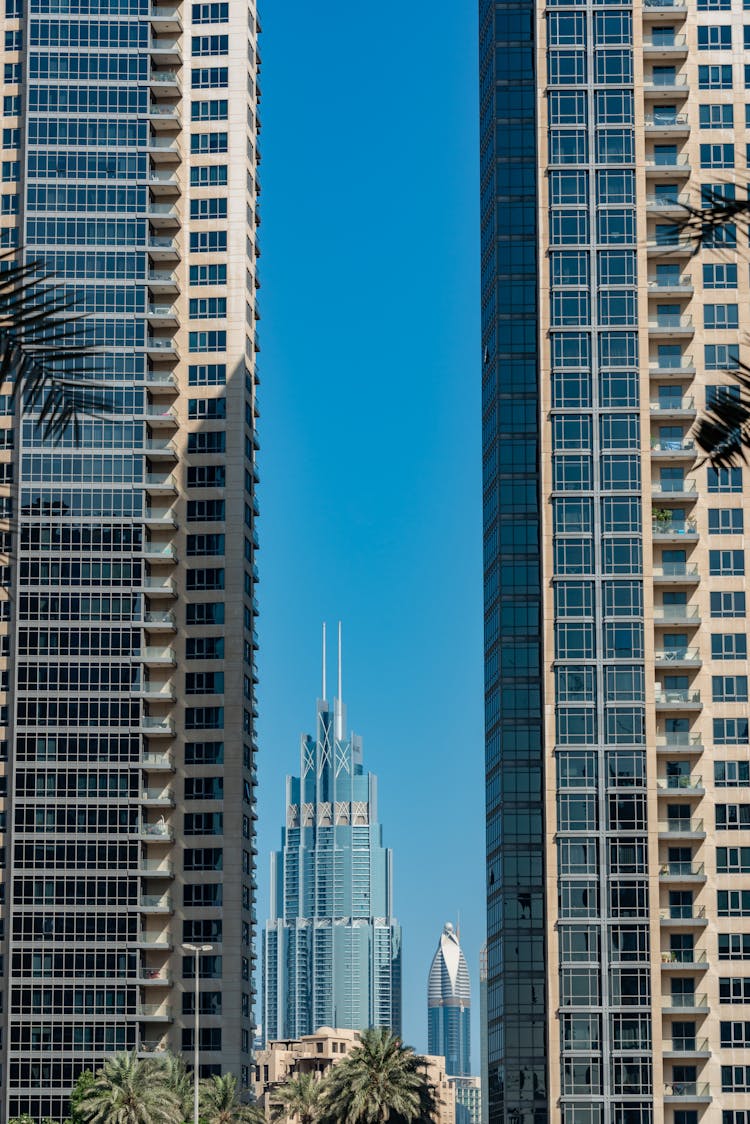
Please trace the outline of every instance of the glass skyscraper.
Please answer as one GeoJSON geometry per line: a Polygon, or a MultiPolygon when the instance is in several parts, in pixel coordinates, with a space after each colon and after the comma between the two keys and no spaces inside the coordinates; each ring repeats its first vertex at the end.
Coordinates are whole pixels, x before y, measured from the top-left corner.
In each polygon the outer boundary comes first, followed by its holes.
{"type": "Polygon", "coordinates": [[[18,250],[55,273],[86,322],[87,339],[99,352],[93,368],[103,408],[55,446],[45,443],[31,418],[14,417],[6,385],[0,395],[0,471],[4,591],[0,605],[3,870],[2,1117],[65,1118],[70,1087],[82,1068],[98,1068],[109,1050],[135,1049],[144,1057],[166,1049],[192,1051],[194,955],[183,944],[208,945],[200,956],[201,1072],[232,1071],[246,1088],[252,1032],[251,940],[254,858],[256,324],[258,29],[253,2],[157,0],[4,0],[0,249],[18,250]]]}
{"type": "Polygon", "coordinates": [[[489,1124],[651,1124],[743,1123],[750,1111],[750,901],[747,589],[744,519],[749,514],[746,466],[717,470],[697,461],[690,431],[697,412],[737,390],[727,373],[749,359],[747,226],[731,222],[695,241],[679,229],[685,202],[697,209],[716,196],[746,199],[750,23],[741,0],[569,0],[481,2],[480,43],[488,947],[487,975],[489,1124]]]}
{"type": "Polygon", "coordinates": [[[324,1027],[359,1029],[386,1027],[398,1035],[401,1029],[401,929],[393,915],[393,853],[382,845],[382,830],[377,817],[377,783],[374,775],[363,771],[361,737],[346,734],[346,709],[342,701],[340,637],[339,633],[339,687],[332,709],[326,699],[325,648],[322,698],[317,702],[316,735],[301,737],[300,776],[286,778],[286,826],[282,832],[282,849],[271,856],[271,902],[264,943],[264,1040],[299,1038],[324,1027]]]}
{"type": "Polygon", "coordinates": [[[458,934],[451,923],[445,923],[431,966],[428,978],[428,1054],[445,1057],[447,1076],[471,1076],[470,1020],[470,979],[467,964],[459,943],[458,934]]]}

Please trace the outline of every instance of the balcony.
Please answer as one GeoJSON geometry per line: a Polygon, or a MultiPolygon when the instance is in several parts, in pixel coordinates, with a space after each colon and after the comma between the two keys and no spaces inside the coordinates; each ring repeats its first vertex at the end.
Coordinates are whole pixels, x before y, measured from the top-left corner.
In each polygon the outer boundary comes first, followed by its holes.
{"type": "Polygon", "coordinates": [[[165,772],[174,772],[175,768],[174,761],[172,754],[168,751],[162,752],[143,751],[141,754],[140,764],[144,771],[165,772]]]}
{"type": "Polygon", "coordinates": [[[707,994],[701,993],[699,994],[680,994],[662,995],[662,1009],[671,1014],[683,1014],[689,1011],[701,1015],[707,1014],[709,1010],[707,994]]]}
{"type": "Polygon", "coordinates": [[[688,774],[684,775],[667,775],[657,778],[657,789],[661,792],[669,794],[673,794],[677,792],[689,795],[693,794],[700,795],[704,794],[705,790],[703,786],[701,777],[688,774]]]}
{"type": "Polygon", "coordinates": [[[687,688],[683,689],[674,688],[670,689],[660,689],[655,689],[655,705],[657,710],[701,710],[703,705],[701,699],[699,690],[687,688]]]}
{"type": "Polygon", "coordinates": [[[149,576],[143,579],[143,589],[150,598],[159,597],[172,598],[176,597],[176,589],[174,581],[170,578],[154,577],[149,576]]]}
{"type": "Polygon", "coordinates": [[[163,822],[149,823],[141,823],[140,836],[148,841],[157,842],[171,842],[174,838],[174,834],[172,828],[163,822]]]}
{"type": "Polygon", "coordinates": [[[149,78],[149,86],[152,92],[155,96],[170,97],[178,97],[181,93],[181,84],[176,69],[153,69],[149,78]]]}
{"type": "MultiPolygon", "coordinates": [[[[668,862],[661,865],[659,871],[660,882],[683,883],[706,882],[704,863],[682,862],[668,862]]],[[[665,956],[672,958],[670,962],[674,962],[675,952],[662,953],[662,962],[665,956]]]]}
{"type": "Polygon", "coordinates": [[[170,986],[172,981],[172,976],[170,972],[162,968],[156,968],[141,966],[139,970],[139,975],[138,982],[140,986],[159,987],[170,986]]]}
{"type": "Polygon", "coordinates": [[[146,372],[144,384],[153,396],[164,394],[171,395],[176,394],[178,390],[178,386],[174,374],[170,371],[151,368],[146,372]]]}
{"type": "MultiPolygon", "coordinates": [[[[649,194],[646,199],[647,211],[658,216],[683,217],[690,200],[689,192],[674,193],[670,192],[662,194],[649,194]]],[[[646,114],[646,127],[647,131],[651,128],[669,129],[674,126],[665,118],[660,119],[658,116],[646,114]]],[[[687,115],[677,115],[674,120],[681,123],[683,118],[687,124],[687,115]]]]}
{"type": "Polygon", "coordinates": [[[665,35],[661,34],[643,38],[643,53],[645,58],[672,59],[686,58],[688,51],[687,39],[685,35],[665,35]]]}
{"type": "Polygon", "coordinates": [[[159,913],[168,914],[173,912],[172,899],[167,895],[148,895],[141,895],[140,906],[140,911],[150,913],[159,913]]]}
{"type": "Polygon", "coordinates": [[[173,1018],[172,1014],[172,1010],[169,1005],[156,1003],[148,1004],[144,1003],[139,1005],[138,1012],[138,1019],[142,1021],[159,1022],[171,1022],[173,1018]]]}
{"type": "Polygon", "coordinates": [[[694,291],[694,287],[690,278],[686,276],[678,276],[677,278],[657,277],[653,276],[648,279],[648,287],[651,295],[662,297],[667,296],[692,295],[694,291]]]}
{"type": "Polygon", "coordinates": [[[660,924],[665,928],[680,927],[684,928],[697,927],[703,927],[707,925],[707,920],[705,914],[705,906],[692,904],[687,906],[675,906],[659,909],[660,924]]]}
{"type": "Polygon", "coordinates": [[[655,83],[652,75],[646,75],[643,88],[645,97],[651,101],[664,100],[670,100],[678,98],[686,98],[690,92],[686,77],[678,74],[672,79],[666,80],[661,77],[655,83]]]}
{"type": "Polygon", "coordinates": [[[158,199],[179,194],[180,190],[179,180],[172,169],[160,169],[152,168],[149,173],[148,178],[148,184],[151,194],[158,199]]]}
{"type": "Polygon", "coordinates": [[[177,490],[176,481],[172,474],[166,475],[150,473],[146,474],[145,487],[149,495],[177,495],[177,490]]]}
{"type": "Polygon", "coordinates": [[[157,611],[149,611],[143,614],[143,625],[145,630],[154,633],[161,632],[174,633],[176,630],[176,619],[173,612],[166,610],[161,610],[157,611]]]}
{"type": "Polygon", "coordinates": [[[179,9],[166,5],[157,4],[152,5],[149,15],[149,19],[153,31],[177,34],[182,30],[182,22],[179,9]]]}
{"type": "Polygon", "coordinates": [[[664,648],[655,650],[655,663],[657,667],[697,668],[702,665],[701,651],[697,648],[664,648]]]}
{"type": "Polygon", "coordinates": [[[160,67],[179,67],[182,61],[181,49],[178,40],[159,36],[153,38],[149,47],[149,53],[153,65],[160,67]]]}
{"type": "Polygon", "coordinates": [[[695,239],[689,235],[679,237],[652,239],[648,239],[646,244],[647,252],[650,257],[661,257],[666,256],[673,258],[680,256],[688,259],[694,255],[696,247],[695,239]]]}
{"type": "Polygon", "coordinates": [[[160,271],[149,271],[147,275],[148,288],[153,294],[162,296],[175,295],[179,294],[179,286],[176,278],[174,274],[168,271],[160,271]]]}
{"type": "Polygon", "coordinates": [[[687,540],[698,541],[698,532],[694,520],[682,521],[663,519],[654,519],[652,526],[652,535],[655,542],[667,542],[687,540]]]}
{"type": "Polygon", "coordinates": [[[694,819],[679,817],[659,821],[658,830],[660,837],[695,839],[704,839],[706,834],[704,828],[704,823],[702,819],[694,819]]]}
{"type": "Polygon", "coordinates": [[[176,517],[172,508],[157,508],[152,506],[147,509],[143,517],[144,521],[149,528],[156,530],[172,530],[176,529],[176,517]]]}
{"type": "Polygon", "coordinates": [[[160,565],[158,564],[172,565],[176,563],[177,559],[177,555],[174,547],[170,545],[160,545],[149,542],[144,545],[143,554],[144,558],[152,565],[160,565]]]}
{"type": "Polygon", "coordinates": [[[147,320],[159,327],[175,327],[179,326],[179,319],[176,310],[173,305],[163,304],[149,304],[147,308],[147,320]]]}
{"type": "MultiPolygon", "coordinates": [[[[676,480],[666,479],[652,483],[651,493],[654,499],[666,498],[669,502],[681,500],[693,501],[697,499],[697,488],[695,480],[676,480]]],[[[654,519],[655,524],[660,524],[660,519],[654,519]]]]}
{"type": "Polygon", "coordinates": [[[148,335],[146,342],[146,350],[149,356],[152,361],[172,361],[178,358],[179,354],[176,342],[173,338],[156,338],[148,335]]]}
{"type": "Polygon", "coordinates": [[[665,1059],[678,1059],[684,1057],[707,1059],[711,1057],[711,1053],[707,1037],[699,1039],[694,1036],[673,1036],[671,1041],[662,1042],[662,1054],[665,1059]]]}
{"type": "Polygon", "coordinates": [[[672,398],[650,400],[650,413],[658,416],[658,420],[675,418],[686,419],[693,419],[697,414],[695,399],[691,396],[676,396],[672,398]]]}
{"type": "Polygon", "coordinates": [[[175,650],[171,647],[156,647],[149,646],[142,649],[141,656],[142,662],[148,666],[158,667],[163,666],[168,667],[172,667],[176,666],[176,655],[175,650]]]}
{"type": "Polygon", "coordinates": [[[141,803],[148,806],[163,807],[174,807],[175,802],[172,790],[169,788],[159,787],[142,789],[140,800],[141,803]]]}
{"type": "Polygon", "coordinates": [[[154,164],[158,165],[179,163],[181,159],[181,151],[177,142],[172,138],[150,136],[147,141],[146,150],[154,164]]]}
{"type": "Polygon", "coordinates": [[[138,1056],[147,1058],[156,1055],[164,1053],[168,1050],[168,1040],[166,1038],[157,1040],[146,1040],[139,1042],[137,1049],[138,1056]]]}
{"type": "Polygon", "coordinates": [[[176,429],[178,425],[177,415],[173,409],[166,407],[153,405],[146,408],[145,413],[145,418],[150,428],[163,428],[176,429]]]}
{"type": "Polygon", "coordinates": [[[175,728],[173,719],[169,717],[164,717],[142,716],[140,726],[142,733],[150,737],[173,737],[175,732],[175,728]]]}
{"type": "Polygon", "coordinates": [[[708,1103],[712,1100],[708,1082],[681,1081],[677,1082],[665,1083],[664,1090],[664,1103],[708,1103]]]}
{"type": "Polygon", "coordinates": [[[148,112],[149,123],[154,131],[167,131],[178,130],[181,126],[181,120],[179,110],[177,104],[161,105],[157,103],[150,106],[148,112]]]}
{"type": "Polygon", "coordinates": [[[667,361],[656,357],[649,362],[649,369],[650,377],[665,378],[675,378],[684,379],[695,375],[696,369],[692,355],[682,355],[677,362],[671,360],[667,361]]]}
{"type": "Polygon", "coordinates": [[[152,439],[145,442],[145,451],[147,456],[150,461],[155,462],[159,461],[172,462],[176,461],[178,457],[177,451],[172,441],[168,439],[165,438],[161,439],[152,439]]]}
{"type": "Polygon", "coordinates": [[[661,956],[662,968],[668,968],[674,967],[683,970],[705,971],[707,967],[707,959],[705,951],[692,949],[693,950],[669,951],[662,951],[661,956]]]}
{"type": "MultiPolygon", "coordinates": [[[[670,113],[658,113],[645,114],[645,131],[647,137],[658,138],[687,137],[691,131],[687,114],[670,113]]],[[[679,214],[684,214],[685,210],[673,201],[670,207],[679,214]]],[[[659,197],[648,196],[647,203],[654,199],[659,197]]]]}
{"type": "Polygon", "coordinates": [[[139,875],[146,877],[152,877],[168,879],[172,879],[174,875],[174,865],[171,860],[159,859],[141,858],[139,862],[139,875]]]}
{"type": "Polygon", "coordinates": [[[690,337],[695,333],[691,315],[673,315],[661,314],[654,317],[650,317],[648,323],[650,336],[659,337],[663,336],[676,337],[690,337]]]}
{"type": "Polygon", "coordinates": [[[656,740],[656,748],[657,754],[668,754],[674,756],[693,756],[702,754],[704,746],[700,735],[681,732],[677,733],[671,732],[657,735],[656,740]]]}
{"type": "Polygon", "coordinates": [[[655,584],[663,585],[672,584],[678,585],[687,584],[699,584],[700,577],[697,565],[684,562],[675,562],[673,563],[663,563],[659,566],[654,566],[653,575],[655,584]]]}
{"type": "Polygon", "coordinates": [[[157,262],[178,262],[180,258],[179,251],[173,239],[167,236],[161,236],[151,235],[148,240],[146,248],[150,257],[157,262]]]}
{"type": "Polygon", "coordinates": [[[650,448],[652,459],[664,460],[693,461],[696,455],[695,443],[691,437],[661,440],[652,437],[650,448]]]}

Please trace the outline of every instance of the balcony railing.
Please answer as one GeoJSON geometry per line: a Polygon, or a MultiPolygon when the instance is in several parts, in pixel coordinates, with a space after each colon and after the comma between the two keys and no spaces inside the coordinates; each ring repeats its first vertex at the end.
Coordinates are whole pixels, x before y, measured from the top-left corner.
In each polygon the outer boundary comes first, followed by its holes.
{"type": "Polygon", "coordinates": [[[697,529],[695,523],[691,521],[687,522],[681,522],[665,520],[654,520],[652,527],[652,533],[655,535],[693,535],[697,534],[697,529]]]}
{"type": "Polygon", "coordinates": [[[667,399],[650,400],[650,410],[656,412],[695,411],[695,398],[690,396],[667,399]]]}
{"type": "Polygon", "coordinates": [[[659,621],[682,623],[683,622],[693,622],[698,623],[700,619],[700,612],[698,606],[684,606],[677,605],[673,606],[655,606],[653,611],[654,615],[654,620],[659,621]]]}
{"type": "Polygon", "coordinates": [[[702,746],[702,741],[700,735],[696,735],[685,732],[667,732],[656,736],[656,743],[657,747],[664,747],[678,749],[689,749],[693,748],[699,750],[702,746]]]}
{"type": "Polygon", "coordinates": [[[663,1052],[698,1053],[706,1053],[710,1052],[709,1044],[707,1038],[698,1039],[694,1036],[681,1036],[679,1037],[673,1037],[671,1041],[663,1042],[662,1047],[663,1052]]]}
{"type": "Polygon", "coordinates": [[[705,919],[705,907],[702,905],[691,904],[685,905],[677,905],[660,909],[659,914],[661,920],[701,920],[705,919]]]}
{"type": "Polygon", "coordinates": [[[147,894],[141,896],[141,901],[140,903],[143,908],[150,909],[154,908],[159,909],[172,910],[172,899],[167,895],[151,895],[147,894]]]}
{"type": "Polygon", "coordinates": [[[175,866],[171,860],[160,860],[144,858],[139,860],[139,869],[146,870],[152,873],[161,874],[168,876],[172,874],[175,866]]]}
{"type": "Polygon", "coordinates": [[[661,48],[668,49],[672,48],[685,49],[687,45],[686,35],[673,35],[666,37],[657,36],[657,37],[644,38],[643,43],[644,47],[657,49],[661,48]]]}
{"type": "Polygon", "coordinates": [[[171,838],[173,833],[171,828],[167,825],[163,823],[157,823],[153,824],[145,823],[141,823],[141,834],[162,838],[171,838]]]}
{"type": "Polygon", "coordinates": [[[701,700],[699,690],[670,688],[672,689],[657,689],[655,692],[655,700],[657,704],[673,704],[677,705],[692,704],[700,704],[701,700]]]}
{"type": "Polygon", "coordinates": [[[673,775],[657,778],[657,787],[666,790],[675,790],[688,791],[694,789],[700,789],[702,786],[702,777],[690,774],[684,775],[673,775]]]}
{"type": "Polygon", "coordinates": [[[693,663],[697,664],[701,662],[701,656],[699,648],[671,648],[656,650],[655,655],[655,661],[679,663],[693,663]]]}
{"type": "Polygon", "coordinates": [[[177,623],[174,613],[165,609],[164,611],[149,611],[144,614],[144,620],[146,624],[158,625],[163,624],[173,626],[177,623]]]}
{"type": "Polygon", "coordinates": [[[663,996],[663,1005],[674,1009],[695,1008],[708,1008],[708,1000],[706,994],[701,993],[699,994],[674,994],[663,996]]]}
{"type": "Polygon", "coordinates": [[[697,489],[695,480],[680,480],[673,479],[669,480],[661,480],[652,484],[652,495],[685,494],[689,494],[696,493],[697,489]]]}
{"type": "Polygon", "coordinates": [[[694,287],[690,278],[681,275],[673,279],[650,277],[648,280],[649,289],[656,290],[662,289],[667,290],[681,290],[688,293],[693,292],[694,287]]]}
{"type": "MultiPolygon", "coordinates": [[[[645,115],[645,126],[651,127],[689,126],[689,119],[687,114],[660,114],[656,112],[645,115]]],[[[658,205],[665,199],[672,207],[678,202],[687,202],[688,197],[685,193],[671,198],[660,195],[647,195],[647,201],[648,205],[658,205]]],[[[647,41],[644,41],[644,45],[655,45],[647,41]]],[[[684,39],[684,35],[679,38],[684,39]]]]}
{"type": "Polygon", "coordinates": [[[688,157],[682,154],[666,155],[663,154],[658,156],[652,155],[647,157],[645,163],[647,168],[652,169],[658,168],[673,169],[681,169],[688,170],[690,166],[688,157]]]}
{"type": "Polygon", "coordinates": [[[650,328],[678,329],[683,328],[692,328],[692,318],[690,315],[668,314],[663,313],[657,316],[649,318],[648,324],[650,328]]]}
{"type": "Polygon", "coordinates": [[[667,562],[659,566],[655,566],[653,570],[654,576],[669,578],[692,577],[698,577],[699,573],[697,565],[684,562],[675,562],[671,563],[667,562]]]}
{"type": "Polygon", "coordinates": [[[171,770],[174,765],[173,756],[169,753],[160,753],[148,751],[141,754],[141,764],[149,768],[171,770]]]}
{"type": "Polygon", "coordinates": [[[679,370],[686,369],[691,370],[694,366],[693,356],[690,353],[675,357],[666,357],[652,359],[649,364],[650,369],[655,370],[679,370]]]}
{"type": "MultiPolygon", "coordinates": [[[[675,861],[670,861],[660,866],[660,875],[664,876],[685,877],[700,877],[705,874],[704,863],[699,863],[675,861]]],[[[662,952],[662,962],[676,963],[682,956],[683,952],[662,952]]],[[[695,961],[697,953],[691,952],[687,959],[691,961],[695,961]]],[[[705,960],[705,953],[701,953],[702,959],[705,960]]]]}
{"type": "Polygon", "coordinates": [[[671,818],[658,822],[658,829],[660,833],[671,834],[703,834],[704,830],[704,821],[701,819],[691,819],[679,817],[680,818],[671,818]]]}
{"type": "Polygon", "coordinates": [[[664,1090],[665,1096],[670,1097],[683,1097],[687,1099],[692,1099],[698,1097],[706,1097],[710,1095],[710,1090],[708,1082],[684,1081],[665,1083],[664,1090]]]}

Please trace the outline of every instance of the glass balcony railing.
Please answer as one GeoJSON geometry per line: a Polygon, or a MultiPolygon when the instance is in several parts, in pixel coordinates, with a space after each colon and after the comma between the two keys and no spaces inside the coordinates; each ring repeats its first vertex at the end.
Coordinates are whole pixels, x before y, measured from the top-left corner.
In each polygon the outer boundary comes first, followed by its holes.
{"type": "Polygon", "coordinates": [[[657,621],[684,623],[699,623],[700,619],[699,606],[681,605],[654,606],[654,619],[657,621]]]}
{"type": "Polygon", "coordinates": [[[663,1042],[662,1046],[663,1052],[696,1053],[708,1053],[710,1048],[707,1038],[698,1039],[695,1035],[691,1036],[673,1036],[672,1040],[663,1042]]]}
{"type": "Polygon", "coordinates": [[[683,662],[697,663],[701,662],[701,656],[699,648],[689,647],[680,648],[674,647],[655,650],[655,657],[656,661],[664,662],[685,663],[683,662]]]}
{"type": "Polygon", "coordinates": [[[697,534],[697,529],[696,524],[692,521],[654,520],[652,526],[652,531],[654,535],[693,535],[697,534]]]}
{"type": "MultiPolygon", "coordinates": [[[[670,114],[666,113],[653,112],[645,115],[645,125],[648,127],[654,127],[689,126],[689,119],[686,113],[674,113],[670,114]]],[[[647,198],[647,203],[652,204],[658,204],[659,201],[667,197],[659,195],[649,195],[647,198]]],[[[681,201],[687,202],[688,196],[683,194],[680,198],[681,201]]],[[[669,200],[670,205],[674,206],[677,198],[669,200]]]]}
{"type": "Polygon", "coordinates": [[[651,358],[649,363],[650,369],[665,370],[674,370],[693,369],[694,365],[693,355],[689,354],[673,356],[669,355],[657,356],[651,358]]]}
{"type": "MultiPolygon", "coordinates": [[[[676,877],[702,877],[705,872],[704,863],[699,863],[674,861],[665,863],[660,866],[660,875],[665,877],[669,876],[676,877]]],[[[683,952],[662,952],[662,962],[676,963],[678,957],[683,957],[683,952]]],[[[698,954],[692,951],[687,958],[693,962],[698,954]]],[[[702,959],[705,960],[705,953],[701,953],[702,959]]]]}
{"type": "Polygon", "coordinates": [[[685,905],[676,905],[660,909],[659,913],[660,919],[665,921],[672,920],[705,920],[705,907],[690,903],[685,905]]]}
{"type": "Polygon", "coordinates": [[[687,688],[670,688],[668,689],[657,689],[655,692],[655,700],[657,704],[677,705],[690,704],[700,704],[701,700],[700,691],[687,688]]]}
{"type": "Polygon", "coordinates": [[[704,831],[704,823],[702,819],[692,819],[680,817],[670,818],[658,822],[658,828],[659,832],[669,834],[702,834],[704,831]]]}
{"type": "Polygon", "coordinates": [[[698,994],[677,994],[668,995],[663,997],[663,1006],[678,1009],[692,1008],[708,1008],[708,1002],[707,995],[702,993],[698,994]]]}
{"type": "Polygon", "coordinates": [[[710,1094],[708,1082],[686,1081],[675,1081],[677,1082],[665,1083],[664,1090],[665,1096],[670,1097],[690,1099],[708,1097],[710,1094]]]}
{"type": "Polygon", "coordinates": [[[652,495],[659,496],[673,494],[691,494],[696,493],[697,489],[695,480],[666,479],[658,481],[652,484],[652,495]]]}
{"type": "Polygon", "coordinates": [[[656,735],[656,747],[661,747],[677,749],[694,749],[699,750],[702,746],[702,741],[700,735],[696,734],[691,734],[686,731],[670,731],[656,735]]]}
{"type": "Polygon", "coordinates": [[[692,317],[688,315],[672,314],[666,314],[662,313],[654,317],[650,317],[648,321],[649,328],[678,329],[688,329],[693,327],[692,317]]]}
{"type": "Polygon", "coordinates": [[[672,49],[686,50],[687,46],[687,40],[685,35],[677,34],[644,37],[642,45],[646,48],[667,50],[672,49]]]}
{"type": "Polygon", "coordinates": [[[659,399],[650,401],[650,411],[655,412],[695,411],[695,399],[691,396],[679,397],[675,396],[674,398],[659,399]]]}
{"type": "Polygon", "coordinates": [[[657,779],[658,789],[673,791],[677,790],[682,791],[688,791],[702,788],[702,777],[689,774],[663,776],[657,779]]]}

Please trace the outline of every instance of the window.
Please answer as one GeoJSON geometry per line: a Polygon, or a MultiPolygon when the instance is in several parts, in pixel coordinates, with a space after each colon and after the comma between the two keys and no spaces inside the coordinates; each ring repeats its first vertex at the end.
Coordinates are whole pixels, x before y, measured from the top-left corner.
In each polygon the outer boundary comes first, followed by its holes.
{"type": "Polygon", "coordinates": [[[227,198],[208,198],[203,198],[191,199],[190,204],[190,218],[193,220],[199,220],[203,221],[220,219],[227,217],[227,198]]]}
{"type": "Polygon", "coordinates": [[[222,534],[212,534],[189,534],[187,537],[187,557],[206,555],[222,556],[225,552],[225,536],[222,534]]]}
{"type": "Polygon", "coordinates": [[[191,105],[191,119],[194,122],[205,121],[222,121],[227,119],[228,113],[228,101],[225,99],[213,99],[202,101],[193,101],[191,105]]]}
{"type": "Polygon", "coordinates": [[[740,550],[710,550],[709,555],[709,573],[713,576],[739,576],[744,575],[744,552],[740,550]]]}
{"type": "Polygon", "coordinates": [[[187,487],[225,487],[226,469],[224,464],[206,464],[208,465],[188,466],[187,471],[187,487]]]}
{"type": "Polygon", "coordinates": [[[220,741],[202,741],[198,742],[186,742],[185,747],[185,764],[190,765],[214,765],[223,764],[224,758],[224,743],[220,741]]]}
{"type": "Polygon", "coordinates": [[[189,364],[189,386],[204,386],[225,385],[226,381],[226,364],[189,364]]]}
{"type": "Polygon", "coordinates": [[[189,302],[189,315],[190,319],[222,319],[226,317],[226,298],[222,297],[208,297],[206,298],[191,298],[189,302]]]}
{"type": "MultiPolygon", "coordinates": [[[[716,853],[717,873],[725,874],[750,873],[750,847],[717,847],[716,853]]],[[[720,955],[719,959],[726,959],[729,957],[720,955]]]]}
{"type": "Polygon", "coordinates": [[[720,128],[733,128],[733,106],[730,104],[703,104],[699,106],[699,123],[701,128],[709,129],[720,128]]]}
{"type": "Polygon", "coordinates": [[[207,671],[205,672],[186,672],[185,677],[185,694],[222,694],[224,690],[224,674],[220,672],[207,671]]]}
{"type": "Polygon", "coordinates": [[[190,150],[192,155],[220,154],[228,152],[228,134],[225,132],[211,132],[209,133],[192,133],[190,140],[190,150]]]}
{"type": "Polygon", "coordinates": [[[194,187],[203,187],[226,186],[228,171],[227,165],[221,164],[213,164],[206,166],[202,165],[190,167],[190,184],[194,187]]]}
{"type": "Polygon", "coordinates": [[[207,67],[192,70],[192,89],[212,89],[227,88],[228,84],[228,67],[207,67]]]}
{"type": "Polygon", "coordinates": [[[206,231],[190,232],[190,251],[193,253],[213,253],[226,251],[227,247],[227,231],[210,230],[206,231]]]}
{"type": "Polygon", "coordinates": [[[705,288],[710,289],[736,288],[737,284],[737,265],[734,263],[703,264],[703,283],[705,288]]]}
{"type": "Polygon", "coordinates": [[[211,398],[189,399],[188,404],[188,416],[190,420],[195,420],[226,419],[226,398],[211,398]]]}
{"type": "Polygon", "coordinates": [[[704,364],[707,371],[737,369],[739,365],[739,344],[705,344],[704,349],[704,364]]]}
{"type": "Polygon", "coordinates": [[[217,590],[223,590],[225,585],[225,572],[223,568],[210,567],[206,568],[188,569],[186,573],[186,587],[188,591],[217,590]]]}
{"type": "Polygon", "coordinates": [[[711,653],[713,659],[747,659],[747,636],[743,633],[733,633],[731,634],[711,634],[711,653]]]}
{"type": "Polygon", "coordinates": [[[225,617],[225,607],[223,602],[203,602],[196,604],[187,604],[186,609],[186,625],[208,625],[223,624],[225,617]]]}
{"type": "Polygon", "coordinates": [[[208,56],[223,55],[228,53],[228,35],[222,34],[220,35],[201,35],[192,37],[192,54],[195,58],[208,56]]]}
{"type": "Polygon", "coordinates": [[[742,508],[723,508],[715,509],[711,508],[708,512],[708,525],[709,533],[716,534],[742,534],[744,526],[743,513],[742,508]]]}
{"type": "Polygon", "coordinates": [[[190,266],[189,279],[191,285],[199,286],[218,285],[226,284],[227,276],[225,264],[210,264],[208,265],[200,265],[190,266]]]}
{"type": "Polygon", "coordinates": [[[711,617],[745,617],[746,613],[745,593],[741,591],[711,592],[710,593],[711,617]]]}
{"type": "Polygon", "coordinates": [[[727,760],[714,762],[714,779],[716,787],[750,787],[750,761],[727,760]]]}
{"type": "Polygon", "coordinates": [[[202,432],[188,434],[188,453],[201,454],[205,454],[222,453],[226,451],[226,435],[223,431],[213,432],[202,432]]]}
{"type": "Polygon", "coordinates": [[[192,20],[193,24],[213,23],[224,23],[228,22],[228,2],[212,2],[210,3],[193,3],[192,8],[192,20]]]}
{"type": "Polygon", "coordinates": [[[705,304],[704,309],[704,328],[709,329],[724,330],[738,328],[738,304],[705,304]]]}
{"type": "Polygon", "coordinates": [[[734,676],[712,676],[712,698],[714,702],[748,702],[747,677],[742,675],[734,676]]]}
{"type": "Polygon", "coordinates": [[[750,827],[750,804],[716,804],[715,809],[716,830],[744,830],[750,827]]]}
{"type": "Polygon", "coordinates": [[[750,1022],[726,1022],[722,1021],[720,1024],[720,1038],[722,1048],[737,1048],[750,1047],[750,1022]]]}
{"type": "Polygon", "coordinates": [[[702,230],[702,246],[706,249],[720,249],[728,247],[737,247],[737,229],[736,224],[727,222],[719,226],[712,226],[709,224],[705,224],[702,230]]]}
{"type": "MultiPolygon", "coordinates": [[[[184,868],[185,872],[203,870],[223,870],[223,848],[185,848],[184,853],[184,868]]],[[[201,965],[201,974],[203,975],[203,969],[201,965]]]]}
{"type": "Polygon", "coordinates": [[[185,707],[185,729],[224,729],[224,707],[185,707]]]}
{"type": "Polygon", "coordinates": [[[223,330],[206,330],[202,331],[193,331],[189,332],[189,352],[193,353],[223,351],[226,350],[226,339],[227,333],[223,330]]]}
{"type": "Polygon", "coordinates": [[[224,521],[225,517],[225,500],[189,500],[187,507],[187,516],[188,522],[209,522],[224,521]]]}
{"type": "Polygon", "coordinates": [[[731,24],[720,24],[718,25],[708,25],[698,26],[698,50],[731,50],[732,43],[731,28],[731,24]]]}
{"type": "Polygon", "coordinates": [[[722,89],[732,90],[732,65],[701,65],[698,67],[699,89],[703,90],[722,89]]]}
{"type": "Polygon", "coordinates": [[[748,743],[748,720],[744,718],[713,718],[713,740],[716,745],[744,745],[748,743]]]}
{"type": "Polygon", "coordinates": [[[734,168],[734,144],[700,144],[700,166],[705,169],[710,168],[734,168]]]}
{"type": "Polygon", "coordinates": [[[727,468],[708,468],[707,473],[708,492],[712,494],[725,493],[741,493],[743,487],[742,468],[738,466],[727,468]]]}

